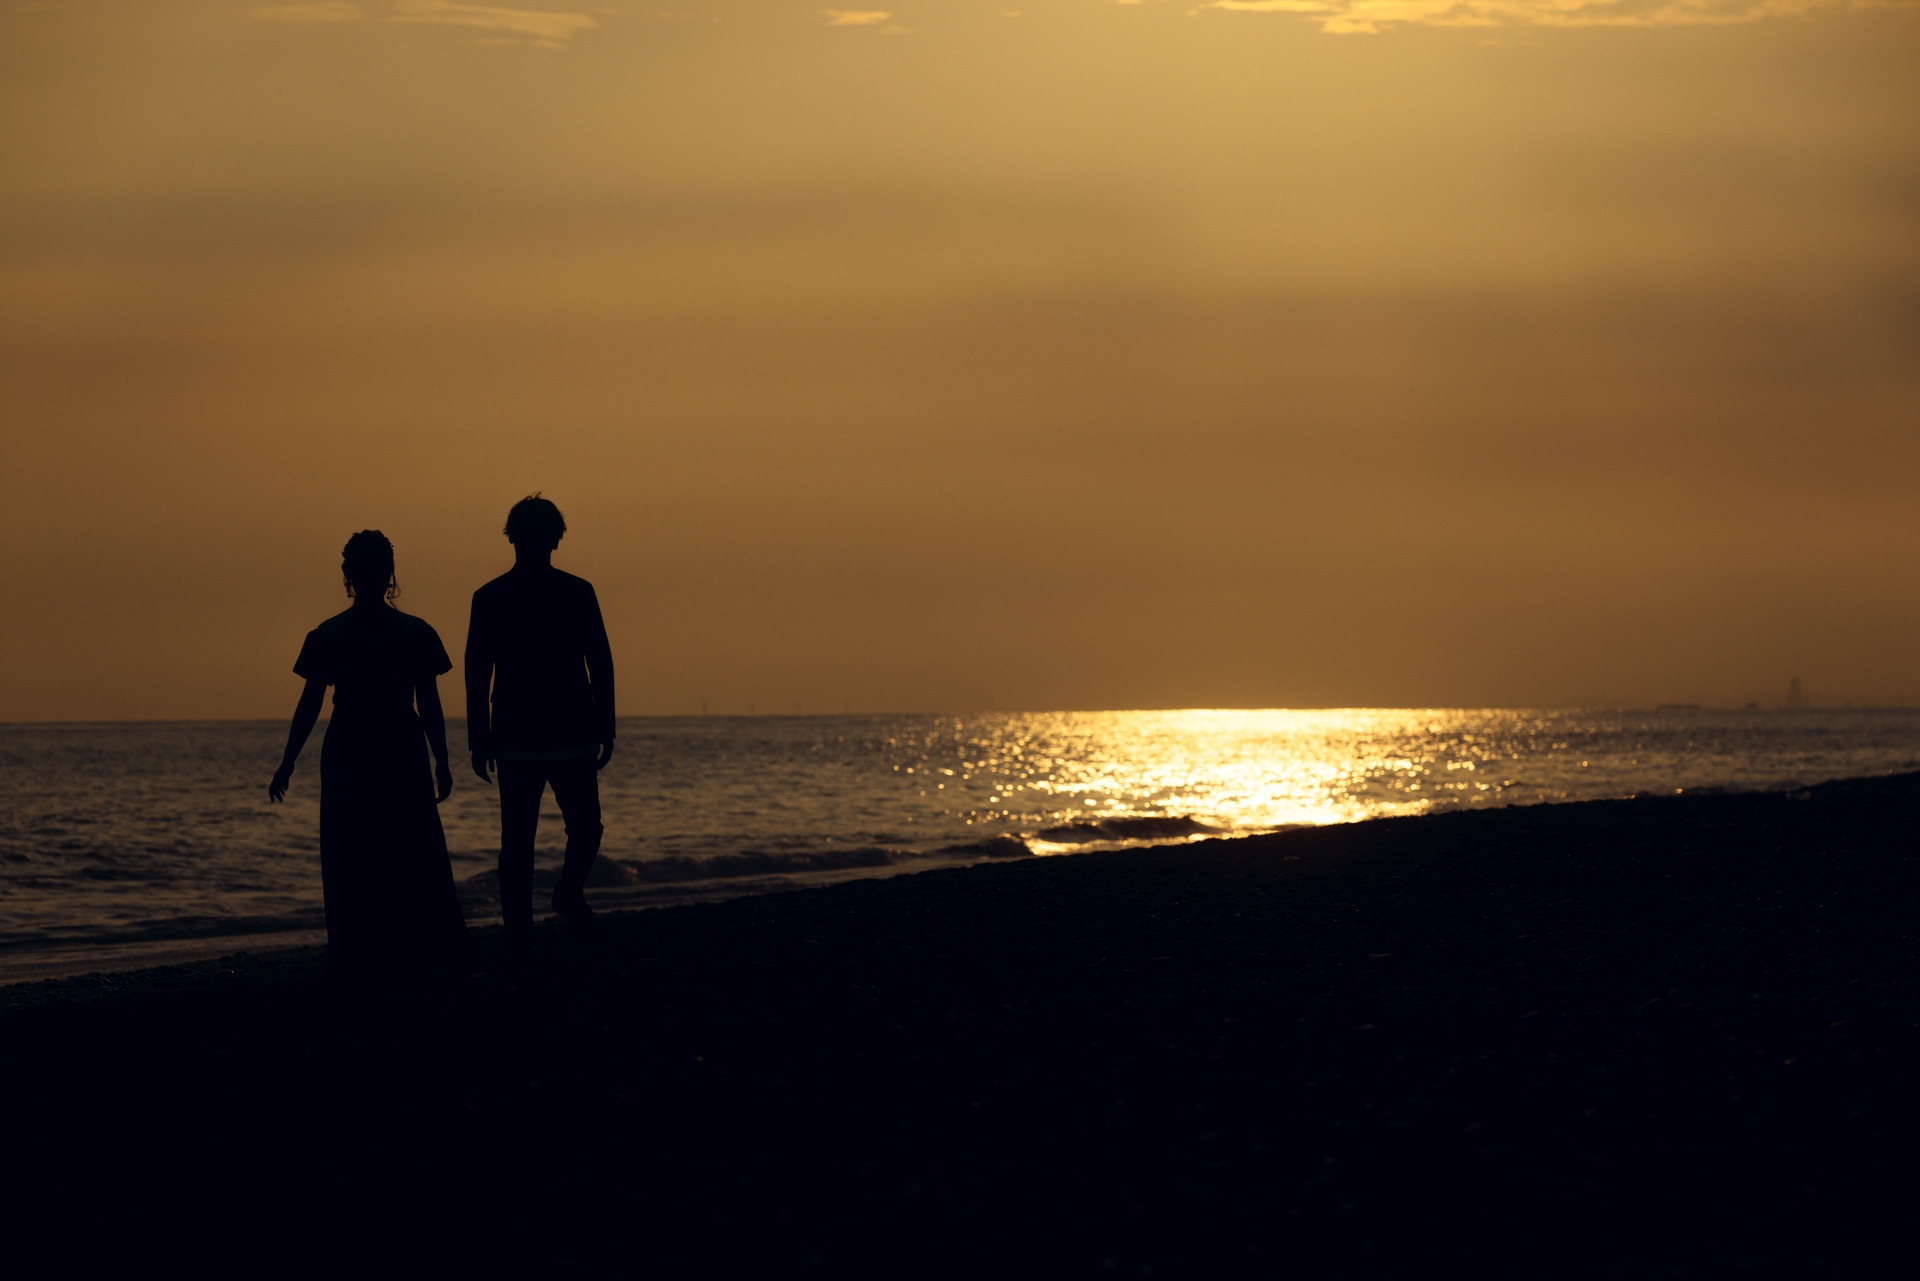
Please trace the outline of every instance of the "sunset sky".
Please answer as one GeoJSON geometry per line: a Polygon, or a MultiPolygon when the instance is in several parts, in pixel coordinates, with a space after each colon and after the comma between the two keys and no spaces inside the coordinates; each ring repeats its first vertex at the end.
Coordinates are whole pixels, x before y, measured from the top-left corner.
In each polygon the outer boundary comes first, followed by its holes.
{"type": "Polygon", "coordinates": [[[620,663],[622,712],[916,710],[1781,701],[1794,674],[1820,702],[1920,700],[1920,7],[1797,0],[1595,3],[1584,0],[903,0],[885,11],[748,0],[508,8],[427,0],[252,4],[229,0],[12,1],[0,15],[0,588],[0,720],[285,716],[299,690],[289,670],[305,630],[343,606],[337,554],[354,529],[380,527],[398,544],[402,607],[433,622],[457,658],[472,589],[511,563],[499,525],[513,500],[540,489],[572,523],[556,563],[597,583],[620,663]]]}

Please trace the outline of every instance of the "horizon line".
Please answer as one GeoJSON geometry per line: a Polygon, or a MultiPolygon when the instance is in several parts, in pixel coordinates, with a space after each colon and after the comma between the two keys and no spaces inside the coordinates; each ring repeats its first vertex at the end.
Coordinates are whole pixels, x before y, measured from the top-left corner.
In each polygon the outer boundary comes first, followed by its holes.
{"type": "MultiPolygon", "coordinates": [[[[1872,712],[1920,711],[1903,700],[1798,706],[1749,702],[1737,703],[1641,703],[1353,705],[1341,704],[1288,706],[1134,707],[887,711],[717,711],[616,713],[616,721],[729,719],[748,720],[849,719],[884,717],[982,717],[986,716],[1190,713],[1388,712],[1536,712],[1675,713],[1872,712]]],[[[137,725],[228,724],[283,724],[287,717],[278,716],[130,717],[0,720],[0,728],[137,725]]],[[[447,723],[466,722],[465,715],[447,715],[447,723]]],[[[328,715],[320,717],[323,724],[332,718],[328,715]]]]}

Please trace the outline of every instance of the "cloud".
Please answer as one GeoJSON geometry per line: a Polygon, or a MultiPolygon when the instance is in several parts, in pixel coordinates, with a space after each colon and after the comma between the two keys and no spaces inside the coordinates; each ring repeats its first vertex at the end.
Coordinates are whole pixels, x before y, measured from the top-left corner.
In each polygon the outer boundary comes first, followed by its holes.
{"type": "Polygon", "coordinates": [[[542,47],[560,47],[577,32],[599,26],[593,17],[583,13],[517,9],[461,3],[450,0],[398,0],[388,20],[392,22],[462,26],[526,37],[542,47]]]}
{"type": "Polygon", "coordinates": [[[829,19],[829,25],[838,26],[868,26],[886,23],[893,15],[886,11],[859,11],[828,9],[823,11],[829,19]]]}
{"type": "Polygon", "coordinates": [[[1533,26],[1562,27],[1651,27],[1742,24],[1773,18],[1803,18],[1821,11],[1913,7],[1915,0],[1210,0],[1193,11],[1277,12],[1312,16],[1326,32],[1371,34],[1393,25],[1468,27],[1533,26]]]}
{"type": "Polygon", "coordinates": [[[250,16],[256,20],[305,23],[332,23],[358,21],[364,16],[358,6],[343,0],[320,0],[316,3],[269,5],[253,9],[250,16]]]}

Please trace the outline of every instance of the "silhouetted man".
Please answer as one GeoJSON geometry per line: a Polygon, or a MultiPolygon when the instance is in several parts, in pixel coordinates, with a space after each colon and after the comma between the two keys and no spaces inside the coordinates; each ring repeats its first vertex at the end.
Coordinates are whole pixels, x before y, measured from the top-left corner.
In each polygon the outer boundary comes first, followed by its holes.
{"type": "Polygon", "coordinates": [[[611,760],[615,730],[613,664],[601,612],[591,583],[552,567],[551,558],[567,527],[557,505],[535,494],[512,506],[504,530],[515,550],[516,566],[474,593],[465,659],[470,746],[475,774],[491,783],[490,767],[498,767],[502,830],[498,875],[502,915],[510,943],[523,946],[531,937],[534,843],[542,795],[550,783],[563,817],[567,840],[563,872],[551,898],[554,911],[574,924],[592,921],[583,891],[602,836],[596,772],[611,760]]]}

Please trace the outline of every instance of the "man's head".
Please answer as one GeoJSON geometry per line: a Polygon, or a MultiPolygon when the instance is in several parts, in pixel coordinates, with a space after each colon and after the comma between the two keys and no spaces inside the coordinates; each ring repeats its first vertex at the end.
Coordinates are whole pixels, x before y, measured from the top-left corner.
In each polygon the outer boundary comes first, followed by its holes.
{"type": "Polygon", "coordinates": [[[552,551],[565,533],[566,523],[557,506],[536,492],[515,504],[509,511],[504,530],[506,536],[517,548],[527,550],[552,551]]]}

